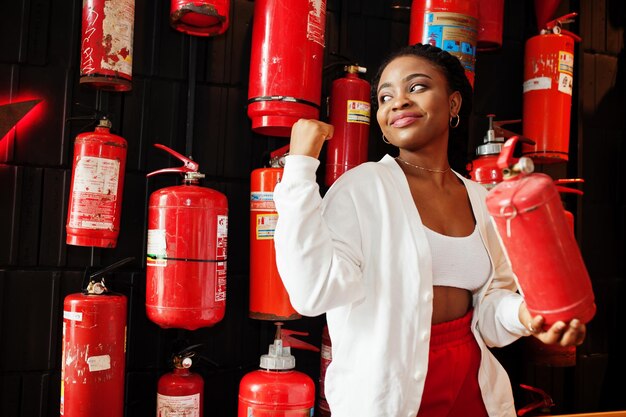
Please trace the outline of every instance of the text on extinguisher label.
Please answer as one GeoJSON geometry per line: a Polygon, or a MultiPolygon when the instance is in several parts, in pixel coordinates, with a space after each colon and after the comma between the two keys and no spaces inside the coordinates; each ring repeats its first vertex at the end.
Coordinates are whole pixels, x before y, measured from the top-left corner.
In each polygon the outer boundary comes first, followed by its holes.
{"type": "Polygon", "coordinates": [[[102,25],[103,33],[103,42],[106,46],[101,63],[102,68],[130,75],[132,74],[132,52],[133,30],[135,5],[134,0],[122,0],[118,1],[108,1],[104,2],[104,17],[102,25]]]}
{"type": "Polygon", "coordinates": [[[118,160],[96,157],[82,157],[77,161],[74,173],[73,196],[69,225],[74,228],[95,229],[112,229],[116,207],[120,168],[120,164],[118,160]]]}
{"type": "Polygon", "coordinates": [[[83,317],[83,313],[82,312],[78,312],[64,311],[63,314],[63,318],[68,320],[75,321],[82,321],[83,317]]]}
{"type": "Polygon", "coordinates": [[[275,229],[278,219],[278,214],[273,214],[270,213],[266,214],[257,214],[256,219],[256,240],[270,240],[274,238],[275,229]]]}
{"type": "Polygon", "coordinates": [[[148,229],[147,244],[147,265],[156,266],[166,266],[167,264],[166,230],[164,229],[148,229]]]}
{"type": "Polygon", "coordinates": [[[347,123],[353,123],[370,124],[370,103],[364,101],[354,100],[347,100],[347,123]]]}
{"type": "Polygon", "coordinates": [[[471,16],[458,13],[442,12],[425,13],[424,27],[422,43],[427,43],[431,45],[436,46],[458,58],[466,70],[472,72],[474,72],[477,32],[478,24],[477,19],[471,16]]]}
{"type": "Polygon", "coordinates": [[[326,8],[326,0],[308,0],[311,9],[308,14],[307,25],[307,39],[316,43],[324,47],[325,41],[324,36],[325,30],[326,8]]]}
{"type": "Polygon", "coordinates": [[[157,393],[157,417],[200,417],[200,393],[184,396],[168,396],[157,393]]]}
{"type": "Polygon", "coordinates": [[[250,201],[250,211],[275,211],[275,205],[273,199],[273,192],[260,191],[258,192],[251,192],[250,201]]]}
{"type": "Polygon", "coordinates": [[[90,372],[95,372],[100,371],[107,370],[111,368],[111,362],[110,355],[100,355],[96,356],[88,357],[86,361],[88,365],[90,372]]]}

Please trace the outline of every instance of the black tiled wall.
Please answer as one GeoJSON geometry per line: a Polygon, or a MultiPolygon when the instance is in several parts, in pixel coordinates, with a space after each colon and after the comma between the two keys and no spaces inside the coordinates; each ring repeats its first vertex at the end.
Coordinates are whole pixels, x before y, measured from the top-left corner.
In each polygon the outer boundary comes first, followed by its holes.
{"type": "MultiPolygon", "coordinates": [[[[169,1],[136,0],[132,91],[127,93],[98,92],[78,84],[81,1],[23,0],[3,3],[0,15],[0,104],[26,96],[45,99],[39,119],[14,131],[0,143],[0,415],[4,417],[38,417],[59,415],[61,314],[64,296],[79,291],[85,266],[103,266],[131,255],[136,260],[109,280],[111,288],[129,297],[126,416],[154,416],[156,381],[165,372],[171,350],[185,343],[203,343],[203,354],[217,364],[198,367],[206,382],[205,415],[232,417],[236,412],[238,383],[243,374],[257,367],[259,355],[265,352],[273,334],[272,324],[247,318],[248,282],[248,211],[250,171],[263,165],[264,154],[286,143],[284,138],[267,138],[252,133],[246,111],[253,0],[232,0],[230,29],[224,35],[208,39],[188,38],[168,26],[169,1]],[[160,142],[185,154],[186,137],[192,137],[191,153],[208,177],[204,184],[225,193],[229,199],[228,297],[226,318],[214,327],[193,332],[160,329],[144,316],[145,280],[143,265],[147,198],[152,191],[177,182],[172,175],[146,179],[145,173],[177,163],[151,145],[160,142]],[[92,129],[81,122],[64,123],[66,118],[88,114],[85,105],[111,114],[114,132],[126,138],[129,145],[120,238],[116,249],[94,249],[68,246],[64,243],[73,138],[82,131],[92,129]],[[188,92],[195,92],[195,106],[188,109],[188,92]]],[[[624,41],[625,8],[619,0],[573,0],[562,3],[560,11],[581,10],[578,28],[584,39],[577,52],[577,88],[573,107],[572,160],[559,173],[586,177],[585,198],[570,203],[577,214],[577,231],[598,298],[598,316],[589,327],[589,339],[579,350],[578,367],[565,369],[540,368],[525,361],[520,343],[498,352],[515,385],[522,383],[538,386],[555,396],[558,412],[626,409],[626,400],[619,389],[626,366],[619,349],[623,344],[624,248],[624,172],[622,158],[624,147],[624,41]]],[[[325,66],[348,58],[368,68],[371,74],[386,53],[407,43],[410,0],[377,1],[328,0],[325,66]]],[[[496,113],[499,119],[520,119],[524,41],[536,32],[532,2],[506,1],[503,49],[478,55],[475,102],[468,155],[482,141],[488,113],[496,113]]],[[[307,318],[289,324],[292,329],[311,331],[309,341],[319,346],[323,318],[307,318]]],[[[296,352],[298,367],[317,380],[320,357],[314,352],[296,352]]],[[[381,141],[379,129],[372,125],[369,156],[372,161],[393,150],[381,141]]],[[[324,97],[328,94],[331,81],[340,74],[340,66],[324,71],[324,97]]],[[[520,407],[530,401],[516,390],[520,407]]]]}

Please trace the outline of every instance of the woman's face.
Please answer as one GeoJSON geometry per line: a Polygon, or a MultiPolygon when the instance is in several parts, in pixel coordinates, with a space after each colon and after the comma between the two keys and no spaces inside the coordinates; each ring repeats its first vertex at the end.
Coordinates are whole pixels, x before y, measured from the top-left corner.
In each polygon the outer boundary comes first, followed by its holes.
{"type": "Polygon", "coordinates": [[[443,73],[426,59],[414,56],[402,56],[391,61],[383,71],[379,81],[377,97],[379,107],[377,113],[377,120],[385,137],[394,145],[406,150],[415,150],[441,139],[447,140],[449,117],[457,114],[461,103],[461,95],[457,92],[450,94],[447,81],[443,73]]]}

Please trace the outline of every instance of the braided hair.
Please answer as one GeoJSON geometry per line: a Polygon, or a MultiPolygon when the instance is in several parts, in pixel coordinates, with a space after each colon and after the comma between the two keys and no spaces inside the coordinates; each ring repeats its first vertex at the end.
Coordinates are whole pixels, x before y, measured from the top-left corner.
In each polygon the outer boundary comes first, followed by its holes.
{"type": "Polygon", "coordinates": [[[468,142],[469,120],[472,106],[473,90],[465,74],[465,70],[458,58],[430,44],[418,44],[406,46],[388,56],[379,67],[372,81],[371,88],[371,100],[374,110],[378,110],[378,102],[377,91],[382,73],[389,63],[397,58],[405,56],[412,56],[425,59],[439,69],[447,81],[450,94],[456,90],[461,94],[462,102],[459,112],[460,122],[458,127],[449,131],[448,156],[449,162],[453,169],[462,174],[467,175],[466,165],[468,157],[468,142]]]}

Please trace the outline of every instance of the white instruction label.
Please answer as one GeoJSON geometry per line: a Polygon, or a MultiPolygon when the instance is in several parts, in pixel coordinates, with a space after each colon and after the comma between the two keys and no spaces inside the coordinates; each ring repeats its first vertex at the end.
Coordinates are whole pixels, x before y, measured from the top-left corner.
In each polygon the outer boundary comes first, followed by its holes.
{"type": "Polygon", "coordinates": [[[109,355],[101,355],[99,356],[94,356],[87,358],[87,363],[89,367],[89,371],[92,372],[107,370],[111,368],[111,363],[109,355]]]}
{"type": "Polygon", "coordinates": [[[147,265],[156,266],[163,266],[167,265],[167,261],[165,258],[167,257],[166,236],[166,229],[149,229],[147,239],[147,265]]]}
{"type": "Polygon", "coordinates": [[[552,81],[550,77],[536,77],[528,80],[523,83],[523,93],[536,90],[542,90],[551,89],[552,81]]]}
{"type": "Polygon", "coordinates": [[[168,396],[157,393],[157,416],[170,417],[200,417],[200,393],[186,396],[168,396]]]}
{"type": "Polygon", "coordinates": [[[82,321],[83,313],[81,312],[76,312],[64,311],[63,314],[63,318],[68,320],[75,321],[82,321]]]}

